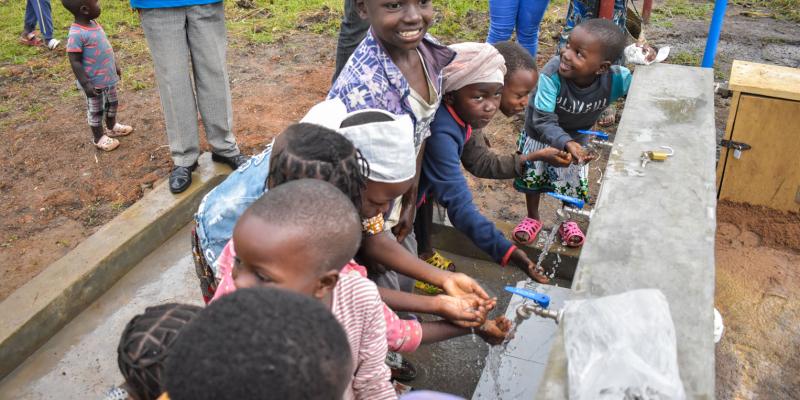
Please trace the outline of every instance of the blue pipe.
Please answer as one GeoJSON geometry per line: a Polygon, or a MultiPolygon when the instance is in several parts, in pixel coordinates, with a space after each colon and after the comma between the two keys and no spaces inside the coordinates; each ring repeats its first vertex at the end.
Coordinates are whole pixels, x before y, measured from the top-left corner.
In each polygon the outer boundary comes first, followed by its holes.
{"type": "Polygon", "coordinates": [[[723,25],[725,12],[727,5],[727,0],[715,0],[714,10],[710,26],[706,45],[701,67],[706,68],[713,68],[716,53],[721,31],[723,25]]]}
{"type": "Polygon", "coordinates": [[[584,135],[590,135],[594,136],[598,139],[603,140],[607,140],[609,139],[609,135],[601,131],[589,130],[578,130],[577,133],[584,135]]]}

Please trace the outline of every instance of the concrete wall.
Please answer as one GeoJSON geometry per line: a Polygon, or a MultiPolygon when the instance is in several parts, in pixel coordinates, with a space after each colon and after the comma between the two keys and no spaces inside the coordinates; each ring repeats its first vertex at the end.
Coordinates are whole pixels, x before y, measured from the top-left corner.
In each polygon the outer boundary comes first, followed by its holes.
{"type": "MultiPolygon", "coordinates": [[[[688,398],[696,399],[713,398],[715,382],[713,328],[715,209],[715,138],[713,84],[713,71],[708,69],[658,64],[646,67],[637,67],[601,189],[572,286],[574,298],[598,297],[639,288],[658,288],[667,296],[676,330],[680,373],[688,398]],[[658,149],[662,145],[672,146],[676,154],[663,163],[650,162],[644,169],[639,165],[642,151],[658,149]]],[[[566,359],[561,333],[555,341],[543,382],[538,393],[539,399],[561,399],[567,397],[566,359]]]]}

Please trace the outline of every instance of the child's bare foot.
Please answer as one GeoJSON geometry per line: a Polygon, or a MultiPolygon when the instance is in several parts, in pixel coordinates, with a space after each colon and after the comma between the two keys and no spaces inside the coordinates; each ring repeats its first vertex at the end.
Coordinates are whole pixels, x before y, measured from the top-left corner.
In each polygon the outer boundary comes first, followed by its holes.
{"type": "Polygon", "coordinates": [[[512,322],[502,315],[492,320],[487,320],[479,330],[478,334],[480,335],[483,340],[492,345],[498,345],[503,343],[512,327],[512,322]]]}
{"type": "Polygon", "coordinates": [[[94,145],[99,149],[106,151],[111,151],[117,148],[120,144],[118,140],[113,138],[108,137],[107,135],[103,135],[94,145]]]}
{"type": "Polygon", "coordinates": [[[134,130],[132,126],[124,125],[116,122],[113,128],[106,131],[106,136],[113,138],[117,137],[126,136],[130,134],[134,130]]]}

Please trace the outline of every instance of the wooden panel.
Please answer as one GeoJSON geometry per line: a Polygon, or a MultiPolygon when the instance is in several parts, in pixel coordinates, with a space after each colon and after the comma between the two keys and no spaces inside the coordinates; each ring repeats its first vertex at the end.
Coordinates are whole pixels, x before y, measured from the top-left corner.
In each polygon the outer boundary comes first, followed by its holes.
{"type": "Polygon", "coordinates": [[[800,100],[800,69],[787,67],[754,63],[738,60],[734,60],[732,67],[729,84],[729,89],[741,92],[794,100],[800,100]]]}
{"type": "Polygon", "coordinates": [[[800,135],[797,130],[800,125],[800,102],[741,94],[732,133],[732,140],[752,145],[752,150],[743,151],[740,159],[735,159],[731,150],[726,157],[725,169],[721,185],[720,198],[766,206],[780,210],[795,211],[800,210],[800,205],[794,200],[800,185],[800,135]]]}

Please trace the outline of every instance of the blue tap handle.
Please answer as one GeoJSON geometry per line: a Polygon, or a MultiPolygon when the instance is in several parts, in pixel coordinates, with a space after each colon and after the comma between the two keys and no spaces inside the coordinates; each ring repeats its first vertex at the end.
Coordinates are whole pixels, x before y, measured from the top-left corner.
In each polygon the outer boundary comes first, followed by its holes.
{"type": "Polygon", "coordinates": [[[582,209],[586,203],[584,201],[573,197],[553,192],[547,192],[546,194],[552,197],[562,201],[575,207],[575,208],[582,209]]]}
{"type": "Polygon", "coordinates": [[[589,130],[580,130],[576,131],[580,134],[587,135],[592,135],[596,137],[598,139],[604,140],[608,140],[609,139],[609,135],[601,131],[589,130]]]}
{"type": "Polygon", "coordinates": [[[548,295],[539,293],[534,291],[522,288],[518,288],[513,286],[506,286],[505,290],[509,292],[534,301],[538,305],[545,309],[549,307],[550,302],[550,298],[548,295]]]}

